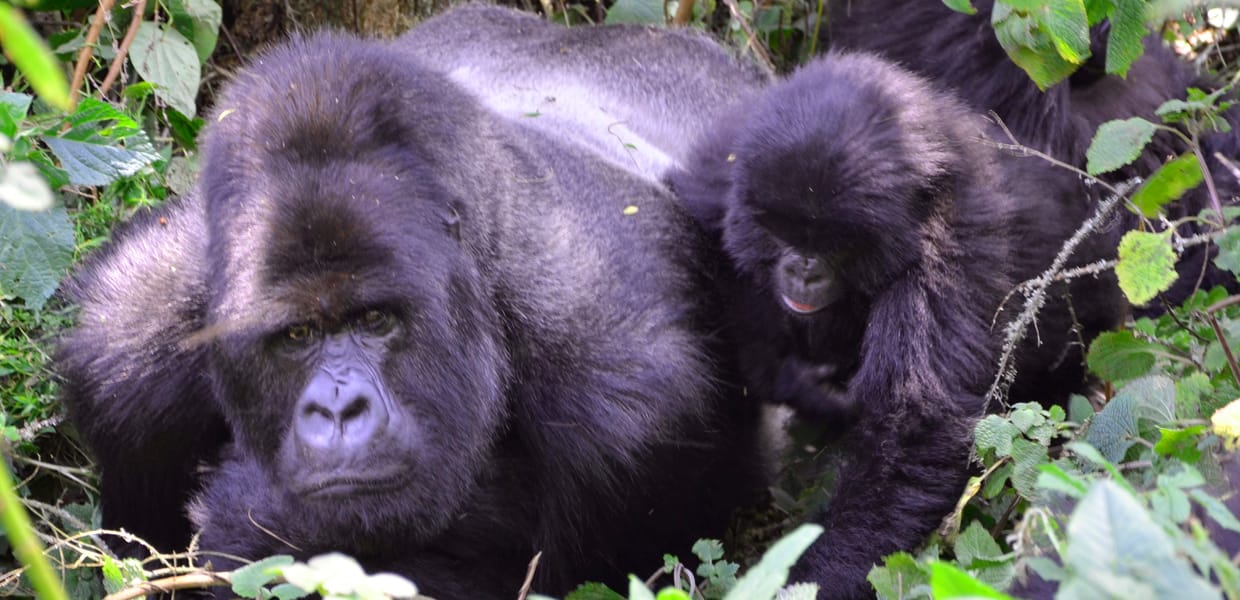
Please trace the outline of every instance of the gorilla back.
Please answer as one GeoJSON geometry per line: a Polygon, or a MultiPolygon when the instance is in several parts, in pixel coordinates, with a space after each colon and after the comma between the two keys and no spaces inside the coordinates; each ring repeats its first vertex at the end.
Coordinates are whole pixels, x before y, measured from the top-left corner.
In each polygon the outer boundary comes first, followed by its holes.
{"type": "Polygon", "coordinates": [[[708,249],[692,222],[663,189],[545,132],[502,117],[395,45],[319,34],[280,46],[254,62],[223,95],[203,144],[203,171],[196,194],[139,221],[77,273],[70,290],[83,309],[80,323],[63,342],[60,357],[72,415],[101,460],[107,523],[178,542],[190,531],[177,499],[202,486],[189,511],[202,532],[201,548],[253,558],[291,550],[302,556],[337,549],[358,556],[368,568],[401,571],[437,598],[500,598],[514,594],[534,553],[543,552],[535,587],[557,593],[582,580],[611,578],[658,563],[660,554],[721,530],[730,509],[761,482],[752,408],[731,396],[711,336],[715,311],[697,268],[708,249]],[[168,258],[152,275],[132,268],[152,254],[168,258]],[[206,481],[195,482],[196,463],[221,455],[206,481]],[[136,503],[148,510],[115,510],[136,503]]]}

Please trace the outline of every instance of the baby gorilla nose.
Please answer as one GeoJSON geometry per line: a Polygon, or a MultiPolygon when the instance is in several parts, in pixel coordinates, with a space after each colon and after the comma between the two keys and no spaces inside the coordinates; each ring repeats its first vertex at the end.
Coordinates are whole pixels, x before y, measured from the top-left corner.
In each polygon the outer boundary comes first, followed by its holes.
{"type": "Polygon", "coordinates": [[[376,387],[363,376],[363,371],[349,369],[345,374],[336,376],[321,370],[303,391],[298,401],[294,426],[298,442],[306,450],[317,452],[329,452],[342,449],[364,448],[385,429],[387,421],[387,413],[376,387]]]}
{"type": "Polygon", "coordinates": [[[839,296],[839,287],[833,283],[834,278],[827,262],[820,257],[801,253],[796,251],[789,251],[780,258],[776,274],[776,286],[785,307],[795,313],[804,315],[817,312],[829,304],[839,296]]]}

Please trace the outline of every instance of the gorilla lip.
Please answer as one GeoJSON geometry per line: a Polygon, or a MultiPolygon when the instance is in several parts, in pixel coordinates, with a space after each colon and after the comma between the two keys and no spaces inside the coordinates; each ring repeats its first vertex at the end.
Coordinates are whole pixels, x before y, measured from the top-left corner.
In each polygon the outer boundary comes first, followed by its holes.
{"type": "Polygon", "coordinates": [[[788,309],[798,314],[806,315],[815,313],[822,310],[823,306],[819,306],[801,303],[794,300],[785,295],[781,295],[781,299],[788,309]]]}
{"type": "Polygon", "coordinates": [[[402,488],[407,482],[407,478],[397,473],[393,473],[387,476],[370,477],[332,476],[318,479],[297,487],[295,492],[305,497],[314,497],[333,496],[349,493],[363,493],[374,494],[392,491],[402,488]]]}

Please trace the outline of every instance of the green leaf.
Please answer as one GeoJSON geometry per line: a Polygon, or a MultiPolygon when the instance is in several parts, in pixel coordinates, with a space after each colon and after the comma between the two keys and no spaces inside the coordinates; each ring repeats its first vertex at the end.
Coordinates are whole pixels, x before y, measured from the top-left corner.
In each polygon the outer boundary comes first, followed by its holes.
{"type": "Polygon", "coordinates": [[[60,160],[63,167],[69,176],[70,182],[76,185],[104,186],[121,177],[132,175],[159,158],[143,133],[132,137],[130,147],[122,147],[114,145],[105,139],[97,138],[87,141],[78,141],[49,136],[41,138],[60,160]]]}
{"type": "Polygon", "coordinates": [[[1043,90],[1069,76],[1077,68],[1076,64],[1061,57],[1054,41],[1041,24],[1035,15],[1015,10],[1007,3],[995,3],[992,12],[992,24],[999,42],[1011,60],[1025,71],[1039,88],[1043,90]]]}
{"type": "Polygon", "coordinates": [[[66,112],[71,109],[72,105],[68,83],[60,64],[42,39],[30,26],[20,11],[7,4],[0,3],[0,44],[5,54],[26,78],[34,90],[42,99],[58,109],[66,112]]]}
{"type": "Polygon", "coordinates": [[[0,165],[0,202],[16,209],[28,211],[42,211],[51,208],[54,200],[52,191],[43,177],[35,166],[28,162],[13,162],[6,165],[0,165]]]}
{"type": "Polygon", "coordinates": [[[1163,165],[1145,180],[1143,186],[1132,196],[1132,204],[1146,217],[1156,217],[1163,206],[1179,198],[1185,193],[1201,184],[1204,178],[1203,173],[1195,156],[1189,152],[1163,165]]]}
{"type": "Polygon", "coordinates": [[[974,433],[975,445],[980,456],[987,450],[993,449],[997,458],[1011,455],[1012,439],[1020,435],[1020,430],[1009,421],[997,415],[989,415],[977,423],[974,433]]]}
{"type": "Polygon", "coordinates": [[[1214,260],[1215,266],[1240,276],[1240,227],[1232,226],[1216,239],[1216,243],[1220,251],[1214,260]]]}
{"type": "Polygon", "coordinates": [[[11,139],[16,138],[21,122],[25,119],[33,97],[25,94],[10,92],[0,92],[0,134],[11,139]]]}
{"type": "Polygon", "coordinates": [[[1154,447],[1155,452],[1162,456],[1172,456],[1184,462],[1191,464],[1197,463],[1201,456],[1201,451],[1196,447],[1202,435],[1207,429],[1207,425],[1196,425],[1181,429],[1159,428],[1161,437],[1154,447]]]}
{"type": "Polygon", "coordinates": [[[709,539],[699,539],[692,547],[692,551],[702,562],[712,562],[722,559],[724,555],[724,550],[722,544],[719,540],[709,539]]]}
{"type": "Polygon", "coordinates": [[[879,600],[909,599],[929,596],[929,570],[918,563],[915,558],[906,552],[896,552],[885,557],[883,566],[876,566],[868,573],[867,580],[875,589],[879,600]],[[921,588],[925,591],[919,594],[916,588],[921,588]]]}
{"type": "Polygon", "coordinates": [[[1037,491],[1038,467],[1048,461],[1048,454],[1047,447],[1035,442],[1024,439],[1015,439],[1013,443],[1013,450],[1012,455],[1015,461],[1011,479],[1014,488],[1025,498],[1037,499],[1037,491]]]}
{"type": "Polygon", "coordinates": [[[255,562],[235,570],[231,577],[231,588],[234,593],[247,598],[256,598],[259,594],[259,590],[276,579],[279,575],[281,568],[293,564],[293,557],[286,555],[276,555],[255,562]]]}
{"type": "Polygon", "coordinates": [[[586,583],[579,586],[567,595],[563,600],[625,600],[624,596],[616,592],[605,585],[600,583],[586,583]]]}
{"type": "Polygon", "coordinates": [[[1143,40],[1148,32],[1144,20],[1147,0],[1118,0],[1117,6],[1110,20],[1111,26],[1107,41],[1107,49],[1106,72],[1125,77],[1131,65],[1144,53],[1143,40]]]}
{"type": "Polygon", "coordinates": [[[1183,419],[1202,419],[1201,406],[1201,399],[1210,395],[1214,391],[1208,375],[1197,371],[1176,381],[1176,417],[1183,419]]]}
{"type": "Polygon", "coordinates": [[[954,11],[969,15],[973,15],[977,13],[977,9],[971,4],[971,0],[943,0],[945,5],[954,11]]]}
{"type": "Polygon", "coordinates": [[[1111,401],[1092,419],[1085,441],[1099,450],[1110,462],[1120,462],[1127,451],[1140,435],[1139,420],[1147,420],[1158,426],[1174,421],[1175,386],[1169,378],[1162,376],[1151,376],[1135,380],[1123,387],[1111,401]]]}
{"type": "Polygon", "coordinates": [[[656,600],[656,596],[652,593],[638,577],[631,575],[629,577],[629,600],[656,600]]]}
{"type": "Polygon", "coordinates": [[[934,561],[930,563],[932,595],[935,600],[969,599],[982,599],[1011,600],[1011,597],[998,591],[951,564],[940,561],[934,561]]]}
{"type": "Polygon", "coordinates": [[[71,263],[75,244],[74,229],[63,207],[54,207],[50,210],[38,212],[19,211],[0,204],[0,292],[23,298],[29,308],[39,310],[57,287],[59,282],[71,263]]]}
{"type": "Polygon", "coordinates": [[[1203,489],[1194,489],[1189,491],[1190,497],[1205,509],[1210,518],[1223,528],[1235,532],[1240,532],[1240,522],[1230,510],[1225,503],[1212,496],[1203,489]]]}
{"type": "Polygon", "coordinates": [[[1087,152],[1087,172],[1092,175],[1110,172],[1129,164],[1137,158],[1152,138],[1158,126],[1138,116],[1123,120],[1113,120],[1102,124],[1098,129],[1087,152]]]}
{"type": "Polygon", "coordinates": [[[1143,232],[1134,230],[1126,233],[1121,240],[1118,251],[1119,260],[1115,269],[1121,289],[1133,304],[1142,305],[1153,299],[1158,294],[1168,289],[1178,276],[1174,268],[1176,258],[1168,236],[1162,233],[1143,232]]]}
{"type": "Polygon", "coordinates": [[[156,95],[177,111],[192,117],[196,113],[195,102],[197,88],[201,75],[200,66],[195,48],[181,33],[166,25],[161,25],[145,20],[140,25],[132,43],[129,55],[131,63],[143,79],[156,85],[156,95]]]}
{"type": "Polygon", "coordinates": [[[1105,381],[1116,382],[1128,380],[1147,374],[1155,363],[1154,351],[1158,349],[1157,345],[1137,338],[1129,331],[1104,332],[1091,343],[1086,361],[1090,371],[1105,381]]]}
{"type": "Polygon", "coordinates": [[[965,568],[975,572],[978,580],[995,587],[1006,587],[1015,575],[1015,569],[1010,558],[1004,558],[1002,549],[982,524],[975,520],[960,534],[953,546],[957,562],[965,568]]]}
{"type": "Polygon", "coordinates": [[[167,5],[171,14],[173,27],[192,43],[196,51],[200,64],[205,63],[215,48],[222,19],[222,10],[219,4],[211,0],[168,0],[167,5]]]}
{"type": "Polygon", "coordinates": [[[617,2],[608,9],[604,22],[609,25],[626,23],[651,25],[664,23],[664,6],[662,0],[617,0],[617,2]]]}
{"type": "Polygon", "coordinates": [[[803,552],[823,533],[823,527],[813,524],[805,524],[782,538],[766,551],[758,564],[751,568],[725,596],[724,600],[749,600],[773,597],[787,580],[790,569],[803,552]]]}
{"type": "Polygon", "coordinates": [[[1103,480],[1098,482],[1075,509],[1067,525],[1067,548],[1065,554],[1066,577],[1056,597],[1062,599],[1095,598],[1218,598],[1219,594],[1205,581],[1196,575],[1175,553],[1175,546],[1134,496],[1112,481],[1103,480]]]}
{"type": "Polygon", "coordinates": [[[776,600],[817,600],[819,589],[818,583],[798,583],[786,587],[778,593],[776,600]]]}
{"type": "Polygon", "coordinates": [[[1040,21],[1046,28],[1060,57],[1069,62],[1078,65],[1084,62],[1090,55],[1089,25],[1085,6],[1082,0],[1049,0],[1046,11],[1042,13],[1040,21]]]}
{"type": "Polygon", "coordinates": [[[656,600],[692,600],[687,592],[674,588],[668,588],[661,590],[658,594],[656,600]]]}
{"type": "Polygon", "coordinates": [[[281,583],[271,588],[270,592],[273,597],[279,600],[299,600],[308,597],[311,593],[289,583],[281,583]]]}
{"type": "Polygon", "coordinates": [[[1085,480],[1067,472],[1054,463],[1044,463],[1037,466],[1039,473],[1037,480],[1037,487],[1041,489],[1060,492],[1072,498],[1078,498],[1084,496],[1088,488],[1085,480]]]}

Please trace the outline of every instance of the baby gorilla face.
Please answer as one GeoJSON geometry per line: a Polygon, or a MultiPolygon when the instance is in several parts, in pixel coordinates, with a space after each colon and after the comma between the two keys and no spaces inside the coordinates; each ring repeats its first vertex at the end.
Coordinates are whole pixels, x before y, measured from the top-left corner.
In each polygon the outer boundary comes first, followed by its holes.
{"type": "Polygon", "coordinates": [[[787,248],[776,263],[774,276],[775,290],[785,308],[794,313],[802,315],[814,314],[829,306],[843,296],[843,288],[836,274],[836,270],[830,259],[824,255],[801,251],[795,248],[787,248]]]}

